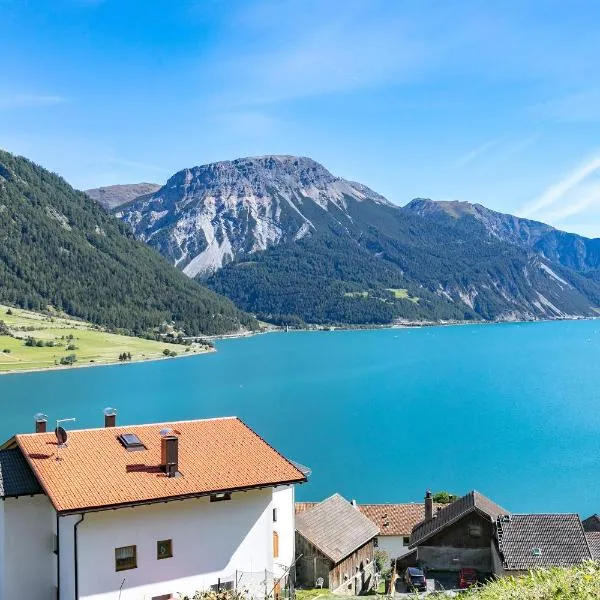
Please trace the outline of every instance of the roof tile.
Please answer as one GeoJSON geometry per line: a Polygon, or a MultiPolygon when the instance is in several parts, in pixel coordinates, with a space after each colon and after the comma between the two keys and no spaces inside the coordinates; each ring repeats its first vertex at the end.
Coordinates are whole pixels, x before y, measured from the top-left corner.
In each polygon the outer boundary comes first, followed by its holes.
{"type": "Polygon", "coordinates": [[[379,529],[371,520],[366,517],[349,502],[337,493],[311,508],[296,515],[296,530],[305,538],[336,564],[378,535],[379,529]]]}
{"type": "Polygon", "coordinates": [[[580,519],[577,514],[514,514],[509,516],[502,516],[497,519],[496,526],[498,545],[504,568],[508,570],[526,570],[537,568],[556,566],[563,567],[571,566],[592,558],[580,519]]]}
{"type": "Polygon", "coordinates": [[[58,512],[64,512],[156,501],[172,498],[208,494],[212,492],[267,486],[290,482],[302,482],[307,479],[298,469],[237,418],[223,418],[158,424],[84,430],[69,432],[68,446],[58,450],[54,433],[16,435],[17,443],[58,512]],[[169,478],[161,470],[161,439],[160,430],[170,427],[179,438],[179,470],[182,476],[169,478]],[[129,453],[118,440],[118,436],[125,433],[136,433],[147,449],[129,453]]]}
{"type": "Polygon", "coordinates": [[[23,495],[33,495],[42,493],[42,489],[35,477],[27,462],[18,448],[10,449],[0,450],[0,498],[20,496],[23,495]]]}
{"type": "Polygon", "coordinates": [[[434,518],[428,521],[424,521],[414,527],[411,536],[411,548],[443,529],[463,516],[475,510],[487,515],[491,521],[495,520],[497,516],[509,513],[505,509],[495,503],[485,496],[476,491],[472,491],[467,494],[434,513],[434,518]]]}

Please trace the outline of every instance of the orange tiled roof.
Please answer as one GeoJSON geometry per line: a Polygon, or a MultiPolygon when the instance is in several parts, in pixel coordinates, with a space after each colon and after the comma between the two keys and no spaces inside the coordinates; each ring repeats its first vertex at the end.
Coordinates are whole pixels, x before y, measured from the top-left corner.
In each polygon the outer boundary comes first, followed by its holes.
{"type": "MultiPolygon", "coordinates": [[[[381,536],[389,535],[398,536],[410,536],[412,530],[416,525],[424,520],[424,503],[404,503],[400,504],[356,504],[360,511],[379,527],[381,536]]],[[[310,509],[318,504],[317,502],[296,502],[295,507],[296,515],[310,509]]],[[[434,503],[434,512],[438,507],[445,506],[440,504],[434,503]]]]}
{"type": "MultiPolygon", "coordinates": [[[[380,528],[380,535],[384,536],[387,535],[410,536],[412,529],[425,518],[424,509],[424,503],[405,503],[403,504],[359,504],[358,507],[364,514],[380,528]]],[[[434,511],[441,505],[434,504],[434,511]]]]}
{"type": "Polygon", "coordinates": [[[259,487],[294,482],[302,482],[307,479],[298,469],[237,418],[223,418],[158,424],[83,430],[69,432],[68,447],[58,450],[54,433],[17,435],[15,440],[58,513],[206,494],[219,491],[259,487]],[[161,454],[160,429],[170,427],[179,438],[179,470],[182,476],[169,478],[160,470],[161,454]],[[147,449],[129,453],[116,438],[123,433],[136,433],[147,449]]]}

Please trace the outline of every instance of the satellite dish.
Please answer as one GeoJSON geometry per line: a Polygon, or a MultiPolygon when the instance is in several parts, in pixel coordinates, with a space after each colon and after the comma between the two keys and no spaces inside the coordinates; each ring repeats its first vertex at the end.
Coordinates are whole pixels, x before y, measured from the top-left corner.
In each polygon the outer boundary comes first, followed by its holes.
{"type": "Polygon", "coordinates": [[[67,445],[66,444],[68,437],[67,433],[63,427],[59,426],[55,429],[55,433],[58,443],[59,446],[62,446],[67,445]]]}

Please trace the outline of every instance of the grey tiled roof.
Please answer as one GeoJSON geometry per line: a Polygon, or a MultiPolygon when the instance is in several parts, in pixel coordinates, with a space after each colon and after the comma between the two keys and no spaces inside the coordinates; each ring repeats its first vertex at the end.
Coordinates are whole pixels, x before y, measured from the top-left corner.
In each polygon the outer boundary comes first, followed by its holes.
{"type": "Polygon", "coordinates": [[[583,526],[585,531],[596,532],[600,532],[600,516],[597,514],[595,514],[582,521],[583,526]]]}
{"type": "Polygon", "coordinates": [[[436,514],[434,511],[434,518],[428,521],[424,521],[415,526],[412,531],[410,547],[417,545],[469,513],[476,510],[490,518],[490,521],[494,521],[498,515],[505,514],[509,514],[506,510],[483,495],[476,491],[472,491],[441,509],[436,514]]]}
{"type": "Polygon", "coordinates": [[[335,494],[315,506],[296,515],[296,530],[334,563],[338,563],[370,540],[378,535],[380,529],[348,501],[338,494],[335,494]]]}
{"type": "Polygon", "coordinates": [[[561,566],[571,566],[592,558],[580,519],[577,514],[519,514],[499,517],[496,524],[496,535],[501,558],[505,569],[510,570],[527,570],[540,567],[561,566]]]}
{"type": "Polygon", "coordinates": [[[15,448],[0,450],[0,498],[24,495],[30,495],[42,493],[42,489],[27,463],[20,450],[15,448]]]}
{"type": "Polygon", "coordinates": [[[591,532],[586,532],[585,534],[593,559],[600,562],[600,531],[593,531],[591,532]]]}

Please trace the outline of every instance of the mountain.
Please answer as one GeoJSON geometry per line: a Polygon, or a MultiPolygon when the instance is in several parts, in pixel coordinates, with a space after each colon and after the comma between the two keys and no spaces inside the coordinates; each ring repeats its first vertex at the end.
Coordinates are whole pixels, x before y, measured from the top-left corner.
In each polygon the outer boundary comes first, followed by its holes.
{"type": "Polygon", "coordinates": [[[162,186],[152,183],[140,183],[136,184],[126,184],[109,186],[90,189],[84,191],[89,197],[98,202],[107,210],[111,210],[118,207],[139,197],[156,192],[162,186]]]}
{"type": "Polygon", "coordinates": [[[50,305],[73,316],[105,326],[142,334],[165,323],[171,323],[190,334],[218,334],[237,330],[243,326],[253,326],[254,320],[242,313],[228,300],[190,280],[147,246],[135,240],[130,230],[83,193],[73,189],[61,178],[25,159],[0,150],[0,301],[29,309],[44,310],[50,305]]]}
{"type": "Polygon", "coordinates": [[[150,244],[191,277],[205,281],[213,289],[231,298],[241,307],[273,322],[348,323],[388,323],[397,319],[424,320],[455,319],[481,320],[554,318],[596,315],[595,307],[600,305],[600,284],[524,245],[517,245],[456,218],[431,218],[413,208],[401,208],[362,184],[335,177],[321,165],[308,158],[289,156],[262,156],[222,162],[186,169],[172,176],[159,191],[119,207],[114,213],[130,225],[138,238],[150,244]]]}
{"type": "Polygon", "coordinates": [[[348,200],[360,202],[367,199],[375,204],[390,204],[382,197],[363,185],[334,177],[322,166],[311,159],[291,156],[267,156],[221,162],[183,170],[169,179],[164,187],[153,194],[136,200],[118,210],[115,214],[131,225],[137,237],[149,243],[190,276],[204,275],[214,272],[233,260],[282,243],[299,240],[344,218],[348,200]]]}
{"type": "Polygon", "coordinates": [[[523,247],[531,249],[550,261],[557,263],[600,281],[600,238],[592,239],[555,229],[547,224],[494,211],[479,204],[456,201],[433,201],[429,199],[415,199],[404,207],[414,213],[439,222],[449,224],[453,222],[464,227],[472,227],[475,233],[485,232],[489,236],[523,247]]]}

